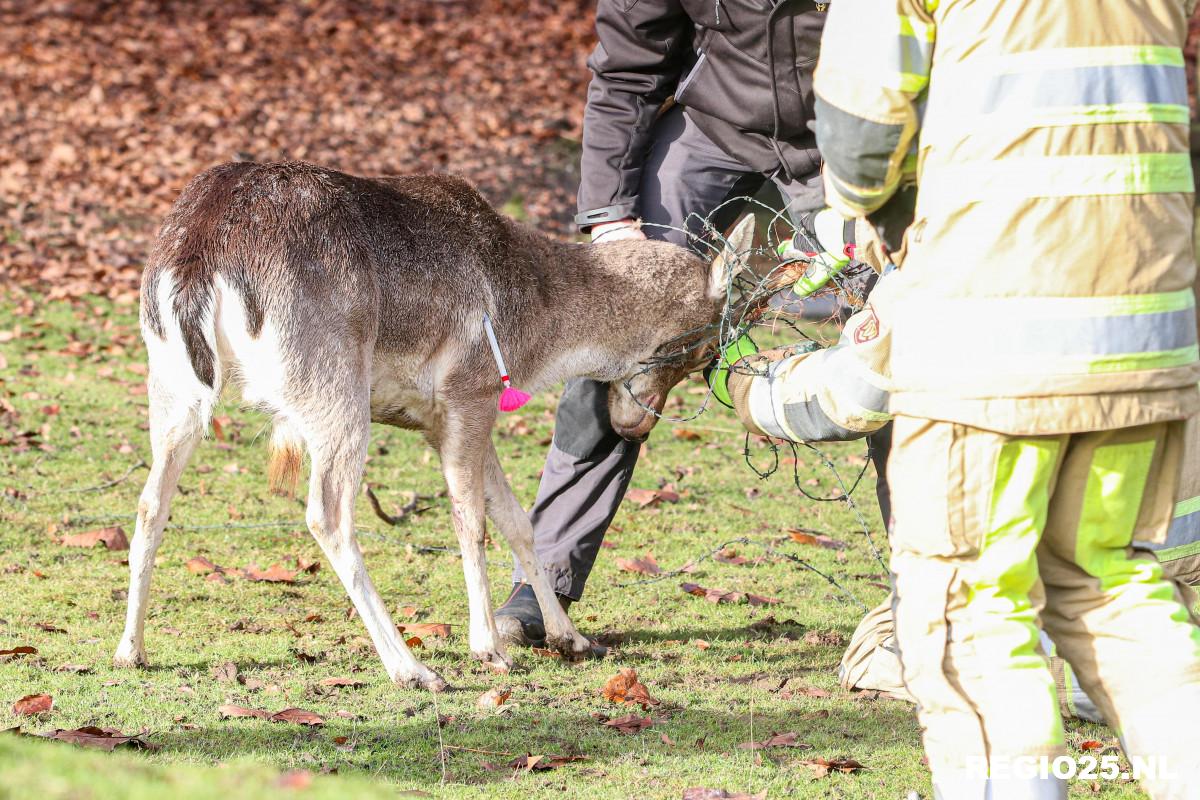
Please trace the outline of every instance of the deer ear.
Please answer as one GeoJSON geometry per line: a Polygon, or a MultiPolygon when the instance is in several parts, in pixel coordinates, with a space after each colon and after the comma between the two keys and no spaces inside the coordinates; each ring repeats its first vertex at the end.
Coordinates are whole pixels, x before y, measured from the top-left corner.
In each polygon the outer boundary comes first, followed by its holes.
{"type": "Polygon", "coordinates": [[[715,300],[725,298],[729,281],[739,273],[746,265],[746,260],[753,244],[755,228],[755,219],[753,214],[748,214],[739,221],[727,238],[724,248],[713,260],[710,269],[708,295],[715,300]]]}

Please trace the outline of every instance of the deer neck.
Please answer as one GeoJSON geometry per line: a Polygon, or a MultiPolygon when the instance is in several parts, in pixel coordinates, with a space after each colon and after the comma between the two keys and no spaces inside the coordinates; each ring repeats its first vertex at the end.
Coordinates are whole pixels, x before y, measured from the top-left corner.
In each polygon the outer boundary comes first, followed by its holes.
{"type": "Polygon", "coordinates": [[[644,302],[645,294],[630,290],[629,279],[594,247],[562,243],[539,236],[533,244],[538,256],[525,262],[527,277],[508,301],[517,312],[511,316],[514,323],[507,326],[510,342],[509,370],[525,391],[537,391],[574,376],[604,381],[618,380],[642,357],[646,344],[654,341],[656,312],[644,302]]]}

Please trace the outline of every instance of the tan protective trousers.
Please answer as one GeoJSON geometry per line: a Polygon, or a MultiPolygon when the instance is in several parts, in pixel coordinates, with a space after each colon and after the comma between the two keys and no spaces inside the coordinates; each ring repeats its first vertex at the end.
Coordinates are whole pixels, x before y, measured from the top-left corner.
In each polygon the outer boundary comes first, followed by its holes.
{"type": "Polygon", "coordinates": [[[1200,798],[1200,749],[1195,732],[1200,715],[1200,632],[1176,584],[1165,579],[1154,555],[1131,547],[1133,542],[1163,540],[1171,518],[1182,447],[1182,423],[1166,423],[1111,431],[1021,438],[945,422],[897,417],[888,474],[894,496],[893,568],[896,591],[896,635],[907,687],[916,700],[937,796],[949,800],[1066,797],[1066,785],[1053,777],[1053,759],[1066,753],[1054,679],[1037,645],[1041,625],[1121,739],[1127,755],[1146,767],[1141,783],[1153,798],[1200,798]],[[1047,776],[1041,774],[1040,757],[1051,767],[1047,776]]]}

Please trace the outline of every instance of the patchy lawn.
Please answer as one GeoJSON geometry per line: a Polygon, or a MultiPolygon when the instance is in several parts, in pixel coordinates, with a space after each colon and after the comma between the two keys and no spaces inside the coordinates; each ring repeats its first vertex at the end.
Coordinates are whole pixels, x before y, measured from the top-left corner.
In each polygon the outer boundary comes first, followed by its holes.
{"type": "MultiPolygon", "coordinates": [[[[0,301],[0,650],[28,645],[37,653],[0,658],[0,727],[42,732],[90,725],[138,734],[156,750],[97,752],[25,737],[0,736],[0,797],[162,797],[259,797],[298,792],[311,797],[499,797],[680,798],[690,786],[784,797],[895,798],[931,796],[912,709],[904,703],[848,693],[836,686],[836,663],[862,611],[841,590],[779,553],[805,558],[869,607],[885,597],[885,577],[847,504],[814,502],[801,494],[784,470],[762,482],[743,463],[743,435],[731,413],[718,409],[687,425],[662,424],[646,447],[633,486],[677,491],[643,506],[649,491],[624,504],[575,618],[581,629],[616,645],[608,659],[572,665],[529,652],[516,652],[518,671],[501,679],[469,660],[465,638],[466,600],[436,459],[416,434],[376,426],[366,480],[391,512],[419,494],[418,510],[394,528],[380,521],[361,497],[357,523],[371,573],[399,623],[449,624],[449,637],[422,631],[419,653],[456,688],[440,697],[390,685],[338,581],[324,563],[315,573],[296,570],[324,558],[304,528],[302,503],[265,493],[266,419],[227,398],[217,434],[201,445],[184,477],[158,563],[147,629],[148,671],[116,671],[109,662],[122,628],[127,577],[123,550],[67,546],[65,538],[118,525],[131,537],[136,501],[150,456],[145,428],[144,362],[133,308],[97,300],[71,305],[26,297],[0,301]],[[606,681],[623,667],[633,668],[658,706],[617,705],[601,694],[606,681]],[[320,716],[323,726],[221,716],[223,704],[270,712],[296,707],[320,716]],[[777,604],[715,603],[681,590],[681,583],[780,600],[777,604]],[[652,582],[617,563],[650,555],[665,572],[694,562],[694,571],[652,582]],[[53,696],[53,711],[40,717],[17,717],[12,704],[33,693],[53,696]],[[846,545],[840,550],[797,541],[788,532],[815,529],[846,545]],[[855,758],[864,769],[827,774],[806,760],[855,758]],[[626,734],[602,722],[631,714],[652,719],[649,727],[626,734]],[[479,695],[498,687],[512,692],[500,707],[479,708],[479,695]],[[274,566],[285,581],[254,581],[239,571],[274,566]],[[742,537],[721,559],[703,558],[723,542],[742,537]],[[509,766],[525,755],[542,757],[531,771],[509,766]],[[779,733],[785,746],[747,748],[779,733]],[[199,557],[224,570],[206,574],[199,557]]],[[[531,502],[553,422],[553,395],[502,418],[496,441],[518,497],[531,502]]],[[[828,495],[838,486],[814,452],[800,451],[799,481],[809,493],[828,495]]],[[[501,602],[510,584],[508,548],[498,541],[489,552],[493,597],[501,602]]],[[[863,446],[854,443],[827,450],[848,481],[863,467],[863,446]]],[[[1140,797],[1133,785],[1078,783],[1071,796],[1140,797]]],[[[1070,723],[1070,741],[1116,743],[1107,728],[1070,723]]],[[[854,495],[879,539],[870,471],[854,495]]],[[[771,461],[765,446],[753,444],[750,456],[762,465],[771,461]]],[[[689,410],[700,400],[685,387],[675,394],[689,410]]]]}

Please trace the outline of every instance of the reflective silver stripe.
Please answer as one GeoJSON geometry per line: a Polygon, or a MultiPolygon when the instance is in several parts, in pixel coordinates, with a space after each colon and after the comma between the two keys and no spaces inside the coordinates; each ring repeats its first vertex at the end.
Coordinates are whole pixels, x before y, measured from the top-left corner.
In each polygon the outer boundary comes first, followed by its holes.
{"type": "Polygon", "coordinates": [[[897,306],[894,315],[893,365],[899,372],[901,361],[908,368],[932,369],[928,355],[934,351],[945,357],[962,359],[956,368],[967,373],[1007,371],[1015,367],[1026,372],[1047,370],[1073,374],[1184,367],[1196,360],[1196,332],[1193,297],[1190,289],[1163,294],[1105,298],[965,298],[945,301],[935,310],[918,301],[897,306]]]}
{"type": "Polygon", "coordinates": [[[986,114],[1007,109],[1018,110],[1065,106],[1110,106],[1130,104],[1158,104],[1188,106],[1186,73],[1184,68],[1166,64],[1127,64],[1118,65],[1052,69],[1044,71],[994,75],[984,87],[980,99],[980,110],[986,114]]]}
{"type": "Polygon", "coordinates": [[[1170,525],[1166,541],[1162,543],[1148,543],[1143,546],[1147,549],[1159,551],[1200,542],[1200,510],[1182,516],[1178,516],[1173,519],[1170,525]]]}
{"type": "Polygon", "coordinates": [[[887,414],[890,400],[890,393],[866,380],[859,373],[863,366],[857,361],[852,345],[839,344],[830,350],[830,354],[824,371],[828,386],[836,401],[848,400],[862,410],[874,414],[887,414]]]}
{"type": "Polygon", "coordinates": [[[1171,312],[1072,319],[1042,319],[1022,320],[998,338],[990,349],[996,352],[1031,352],[1065,354],[1087,353],[1101,355],[1141,352],[1155,352],[1178,349],[1197,343],[1197,333],[1194,309],[1183,309],[1171,312]]]}
{"type": "Polygon", "coordinates": [[[778,385],[774,375],[782,362],[775,362],[769,366],[767,375],[763,377],[756,377],[752,381],[748,399],[750,415],[754,421],[763,432],[772,437],[786,439],[790,438],[780,421],[776,418],[773,394],[774,389],[778,385]]]}
{"type": "Polygon", "coordinates": [[[843,427],[830,419],[815,397],[807,401],[785,403],[783,407],[786,423],[792,435],[785,437],[795,441],[844,441],[864,437],[866,432],[857,432],[843,427]]]}
{"type": "Polygon", "coordinates": [[[897,40],[897,50],[895,54],[898,71],[904,74],[916,76],[927,76],[930,70],[930,43],[922,41],[915,36],[907,35],[901,35],[897,40]]]}

